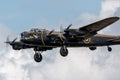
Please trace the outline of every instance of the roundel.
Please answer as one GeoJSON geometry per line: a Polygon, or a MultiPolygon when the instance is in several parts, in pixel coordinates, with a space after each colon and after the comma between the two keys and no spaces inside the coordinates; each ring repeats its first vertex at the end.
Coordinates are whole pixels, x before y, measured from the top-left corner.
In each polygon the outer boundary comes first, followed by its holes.
{"type": "Polygon", "coordinates": [[[91,42],[91,38],[87,38],[89,39],[85,39],[83,42],[86,44],[89,44],[91,42]]]}

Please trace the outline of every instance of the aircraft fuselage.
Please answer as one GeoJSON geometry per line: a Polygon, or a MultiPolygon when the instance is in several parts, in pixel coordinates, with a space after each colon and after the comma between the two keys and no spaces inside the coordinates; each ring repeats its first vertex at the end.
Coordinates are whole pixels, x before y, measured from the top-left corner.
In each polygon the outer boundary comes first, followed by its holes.
{"type": "MultiPolygon", "coordinates": [[[[70,40],[70,39],[64,44],[68,47],[85,47],[96,46],[94,47],[100,46],[104,46],[108,45],[106,46],[120,44],[120,36],[117,36],[105,35],[98,34],[90,38],[82,40],[78,38],[74,38],[70,40]]],[[[38,45],[42,47],[46,47],[44,46],[51,47],[61,47],[63,45],[61,40],[60,39],[55,41],[55,40],[52,41],[51,39],[51,41],[46,39],[43,37],[44,38],[40,38],[34,39],[36,38],[32,39],[21,39],[22,42],[28,45],[38,45]]]]}

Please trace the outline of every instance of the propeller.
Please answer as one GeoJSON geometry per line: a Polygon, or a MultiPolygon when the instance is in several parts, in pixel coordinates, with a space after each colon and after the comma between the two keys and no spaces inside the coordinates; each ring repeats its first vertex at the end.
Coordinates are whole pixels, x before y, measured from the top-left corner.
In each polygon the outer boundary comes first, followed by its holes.
{"type": "Polygon", "coordinates": [[[61,24],[60,31],[60,32],[62,35],[67,32],[72,25],[71,23],[64,31],[61,24]]]}
{"type": "Polygon", "coordinates": [[[51,35],[54,31],[55,30],[51,30],[48,35],[51,35]]]}
{"type": "Polygon", "coordinates": [[[52,33],[55,31],[53,30],[52,30],[45,36],[49,38],[50,38],[52,33]]]}
{"type": "Polygon", "coordinates": [[[9,37],[10,36],[7,36],[6,41],[3,43],[10,44],[9,37]]]}
{"type": "Polygon", "coordinates": [[[20,42],[18,43],[14,42],[18,39],[16,38],[12,41],[9,40],[9,37],[7,37],[6,42],[5,41],[7,49],[9,44],[10,45],[11,45],[14,50],[18,50],[22,49],[22,47],[21,49],[22,45],[19,46],[20,42]]]}
{"type": "Polygon", "coordinates": [[[71,23],[64,31],[68,31],[69,29],[72,25],[71,23]]]}
{"type": "Polygon", "coordinates": [[[12,44],[18,39],[16,38],[10,43],[12,44]]]}
{"type": "Polygon", "coordinates": [[[64,35],[64,31],[62,25],[60,27],[60,37],[63,38],[64,38],[63,33],[64,35]]]}
{"type": "MultiPolygon", "coordinates": [[[[67,33],[67,32],[72,25],[71,23],[66,29],[63,29],[62,24],[60,27],[60,31],[59,35],[60,39],[61,40],[63,45],[67,43],[68,42],[64,34],[67,33]]],[[[51,35],[54,31],[55,30],[51,30],[48,34],[49,35],[45,35],[49,38],[53,35],[51,35]]]]}
{"type": "Polygon", "coordinates": [[[67,43],[67,40],[65,36],[64,35],[69,29],[72,25],[71,23],[65,30],[63,28],[61,24],[60,29],[60,37],[63,42],[63,44],[67,43]]]}
{"type": "Polygon", "coordinates": [[[14,45],[14,42],[18,39],[16,38],[12,41],[9,40],[9,39],[9,35],[4,43],[12,45],[13,43],[14,45]]]}

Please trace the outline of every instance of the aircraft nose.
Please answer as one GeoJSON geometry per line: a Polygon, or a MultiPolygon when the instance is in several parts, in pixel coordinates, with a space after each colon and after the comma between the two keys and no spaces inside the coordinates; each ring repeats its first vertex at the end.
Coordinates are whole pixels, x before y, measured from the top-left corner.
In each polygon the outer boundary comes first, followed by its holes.
{"type": "Polygon", "coordinates": [[[20,39],[21,42],[25,42],[25,40],[24,39],[20,39]]]}

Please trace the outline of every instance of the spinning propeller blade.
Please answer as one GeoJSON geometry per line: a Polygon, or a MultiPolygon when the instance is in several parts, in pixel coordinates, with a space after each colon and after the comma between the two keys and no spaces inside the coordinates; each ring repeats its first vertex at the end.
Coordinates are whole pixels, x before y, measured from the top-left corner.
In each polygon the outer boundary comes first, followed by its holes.
{"type": "Polygon", "coordinates": [[[17,39],[16,37],[11,43],[14,43],[17,39]]]}
{"type": "Polygon", "coordinates": [[[69,29],[72,25],[71,23],[65,30],[61,27],[63,26],[61,24],[60,31],[60,36],[65,38],[65,36],[63,34],[69,30],[69,29]]]}
{"type": "Polygon", "coordinates": [[[55,30],[51,30],[48,35],[52,34],[54,31],[55,30]]]}
{"type": "Polygon", "coordinates": [[[3,43],[10,44],[9,37],[10,36],[7,36],[6,41],[3,43]]]}
{"type": "Polygon", "coordinates": [[[65,31],[69,30],[69,28],[73,25],[71,24],[63,31],[65,31]]]}
{"type": "Polygon", "coordinates": [[[14,45],[14,42],[18,39],[16,38],[12,41],[9,40],[9,35],[6,39],[6,41],[4,43],[12,45],[13,43],[14,45]]]}

